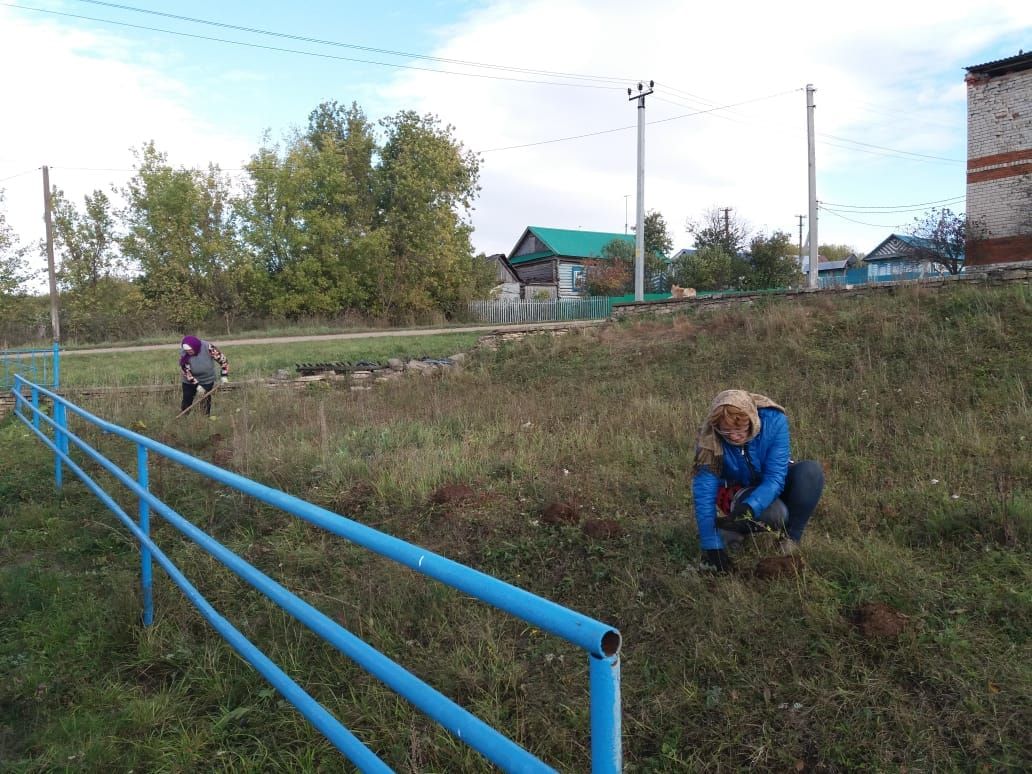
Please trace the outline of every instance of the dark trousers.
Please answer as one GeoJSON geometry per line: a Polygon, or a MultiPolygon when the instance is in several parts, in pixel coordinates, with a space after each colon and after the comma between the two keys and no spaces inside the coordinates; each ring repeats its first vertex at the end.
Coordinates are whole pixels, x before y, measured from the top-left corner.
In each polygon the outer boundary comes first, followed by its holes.
{"type": "Polygon", "coordinates": [[[822,494],[824,483],[823,467],[811,459],[790,463],[786,476],[785,486],[782,492],[763,513],[756,516],[757,523],[742,524],[736,521],[733,526],[722,527],[721,522],[731,525],[730,519],[718,519],[718,527],[725,543],[739,543],[747,533],[765,531],[764,525],[776,531],[784,531],[792,540],[799,542],[822,494]]]}
{"type": "MultiPolygon", "coordinates": [[[[197,390],[197,385],[183,382],[182,387],[183,394],[181,405],[181,411],[186,410],[194,401],[197,390]]],[[[207,393],[202,399],[204,406],[203,406],[205,414],[210,416],[211,412],[211,398],[210,394],[214,386],[214,382],[202,385],[207,393]]]]}
{"type": "Polygon", "coordinates": [[[824,474],[822,466],[814,460],[803,460],[790,465],[787,475],[785,488],[779,498],[784,504],[787,510],[786,532],[791,539],[798,542],[820,499],[824,484],[824,474]]]}

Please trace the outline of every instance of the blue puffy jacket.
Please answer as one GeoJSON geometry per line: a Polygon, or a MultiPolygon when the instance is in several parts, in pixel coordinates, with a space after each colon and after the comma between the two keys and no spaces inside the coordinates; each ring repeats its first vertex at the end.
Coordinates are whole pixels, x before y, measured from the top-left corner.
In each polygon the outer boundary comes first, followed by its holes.
{"type": "Polygon", "coordinates": [[[759,413],[761,424],[761,432],[744,446],[735,446],[720,438],[723,449],[723,467],[719,477],[707,468],[700,469],[693,477],[693,495],[695,512],[702,549],[719,549],[725,547],[715,525],[717,492],[720,485],[737,484],[756,487],[745,500],[755,514],[761,514],[783,491],[790,458],[790,438],[787,418],[783,412],[773,408],[760,408],[759,413]]]}

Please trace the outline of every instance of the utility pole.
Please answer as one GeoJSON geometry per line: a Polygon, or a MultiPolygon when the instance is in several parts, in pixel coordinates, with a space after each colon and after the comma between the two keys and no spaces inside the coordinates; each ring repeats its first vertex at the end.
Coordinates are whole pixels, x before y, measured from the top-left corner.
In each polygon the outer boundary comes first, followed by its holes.
{"type": "Polygon", "coordinates": [[[60,341],[59,304],[56,277],[53,236],[53,230],[51,214],[51,196],[48,166],[44,165],[42,170],[44,193],[44,213],[46,237],[46,246],[48,266],[52,330],[53,341],[56,346],[60,341]]]}
{"type": "Polygon", "coordinates": [[[803,221],[806,216],[801,214],[795,215],[799,220],[799,254],[800,270],[802,273],[803,265],[803,221]]]}
{"type": "Polygon", "coordinates": [[[814,117],[814,88],[812,84],[807,84],[806,88],[807,108],[808,164],[808,211],[809,233],[809,263],[808,286],[815,289],[818,285],[818,232],[817,209],[815,148],[814,117]]]}
{"type": "Polygon", "coordinates": [[[644,163],[645,143],[644,122],[645,97],[653,93],[654,81],[650,80],[647,92],[642,82],[637,83],[638,94],[633,96],[631,87],[627,89],[629,101],[638,100],[637,143],[637,203],[635,265],[635,301],[644,301],[644,163]]]}
{"type": "Polygon", "coordinates": [[[724,215],[724,228],[725,244],[729,244],[730,241],[729,236],[729,212],[731,208],[722,208],[724,215]]]}
{"type": "Polygon", "coordinates": [[[625,203],[625,235],[629,233],[628,230],[628,202],[630,195],[624,195],[625,203]]]}

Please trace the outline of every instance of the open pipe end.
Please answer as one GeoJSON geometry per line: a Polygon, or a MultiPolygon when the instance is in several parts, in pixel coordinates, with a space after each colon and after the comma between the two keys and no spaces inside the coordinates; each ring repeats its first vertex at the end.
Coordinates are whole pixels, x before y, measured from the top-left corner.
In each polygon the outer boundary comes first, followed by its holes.
{"type": "Polygon", "coordinates": [[[620,633],[615,630],[610,630],[603,635],[601,642],[601,651],[607,657],[611,657],[617,654],[620,650],[622,639],[620,633]]]}

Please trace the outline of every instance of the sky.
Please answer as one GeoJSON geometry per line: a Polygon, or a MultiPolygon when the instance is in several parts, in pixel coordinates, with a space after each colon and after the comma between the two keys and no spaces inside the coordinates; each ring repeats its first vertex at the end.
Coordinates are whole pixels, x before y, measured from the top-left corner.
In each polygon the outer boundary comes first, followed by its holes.
{"type": "Polygon", "coordinates": [[[1032,4],[1026,0],[982,0],[979,4],[918,0],[872,0],[846,8],[838,3],[741,0],[737,4],[606,0],[437,0],[372,3],[325,0],[176,0],[126,0],[126,4],[79,0],[0,0],[0,186],[6,220],[24,244],[43,238],[41,165],[49,166],[51,182],[81,206],[85,193],[122,187],[134,172],[134,149],[151,140],[177,167],[216,164],[236,177],[267,135],[274,142],[306,123],[309,112],[323,101],[357,102],[372,121],[409,109],[436,115],[481,162],[480,192],[470,217],[476,251],[509,253],[527,225],[623,233],[634,225],[637,202],[637,100],[628,100],[627,89],[655,82],[645,102],[644,208],[661,212],[677,249],[693,245],[686,224],[722,207],[757,232],[787,231],[796,242],[808,204],[806,84],[814,84],[818,243],[846,244],[866,254],[894,231],[905,231],[932,205],[964,212],[966,145],[965,68],[1032,49],[1032,4]]]}

